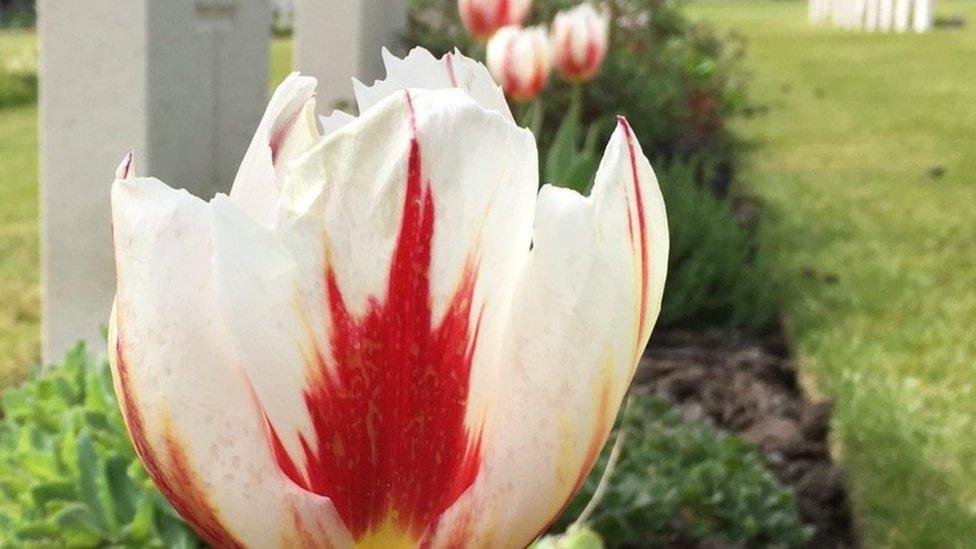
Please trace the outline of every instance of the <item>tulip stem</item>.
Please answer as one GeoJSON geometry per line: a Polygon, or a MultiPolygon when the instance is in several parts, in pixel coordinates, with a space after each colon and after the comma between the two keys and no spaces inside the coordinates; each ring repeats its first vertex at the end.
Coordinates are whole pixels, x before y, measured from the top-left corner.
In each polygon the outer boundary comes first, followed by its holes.
{"type": "Polygon", "coordinates": [[[578,122],[582,120],[583,97],[582,84],[577,82],[572,84],[571,89],[570,108],[578,122]]]}
{"type": "MultiPolygon", "coordinates": [[[[567,532],[574,531],[584,526],[592,514],[601,502],[608,487],[610,479],[614,473],[628,431],[621,425],[617,432],[616,438],[600,480],[592,497],[578,517],[567,530],[567,532]]],[[[630,398],[627,394],[623,407],[622,418],[626,418],[629,412],[630,398]]]]}

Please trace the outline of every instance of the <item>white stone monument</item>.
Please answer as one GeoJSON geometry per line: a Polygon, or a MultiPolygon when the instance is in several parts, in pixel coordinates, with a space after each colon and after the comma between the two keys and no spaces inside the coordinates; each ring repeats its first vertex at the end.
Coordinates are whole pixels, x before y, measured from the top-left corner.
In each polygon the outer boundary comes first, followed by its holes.
{"type": "Polygon", "coordinates": [[[865,17],[864,30],[871,32],[876,31],[878,27],[879,7],[879,0],[867,0],[865,7],[865,17]]]}
{"type": "Polygon", "coordinates": [[[879,11],[878,30],[884,32],[890,31],[892,27],[893,7],[893,0],[880,0],[879,11]]]}
{"type": "Polygon", "coordinates": [[[861,30],[885,32],[889,31],[904,32],[911,30],[917,33],[927,32],[932,28],[934,17],[934,0],[829,0],[809,0],[809,20],[816,24],[830,20],[836,27],[861,30]]]}
{"type": "Polygon", "coordinates": [[[351,101],[350,77],[354,76],[368,84],[385,75],[380,50],[385,47],[398,54],[403,53],[399,39],[406,23],[408,0],[296,0],[294,53],[296,69],[318,79],[317,99],[321,109],[327,112],[340,103],[351,101]]]}
{"type": "Polygon", "coordinates": [[[270,11],[268,0],[39,0],[41,173],[42,215],[43,355],[45,362],[55,360],[81,338],[99,350],[103,345],[100,327],[106,323],[115,286],[113,251],[110,240],[109,192],[116,165],[131,148],[135,153],[137,175],[149,174],[205,198],[228,189],[267,99],[270,11]]]}
{"type": "Polygon", "coordinates": [[[894,23],[894,30],[897,32],[904,32],[908,30],[911,11],[911,0],[895,0],[894,23]]]}
{"type": "Polygon", "coordinates": [[[931,0],[915,0],[913,18],[913,30],[918,33],[927,32],[932,25],[934,17],[933,10],[933,5],[931,0]]]}

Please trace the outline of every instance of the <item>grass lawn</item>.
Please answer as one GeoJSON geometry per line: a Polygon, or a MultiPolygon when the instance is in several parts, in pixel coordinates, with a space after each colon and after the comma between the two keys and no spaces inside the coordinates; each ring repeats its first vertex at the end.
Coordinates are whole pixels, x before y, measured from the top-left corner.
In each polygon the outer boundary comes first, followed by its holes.
{"type": "Polygon", "coordinates": [[[727,2],[691,4],[691,14],[746,36],[753,100],[769,107],[768,114],[737,123],[738,132],[757,146],[741,178],[767,204],[763,236],[798,346],[802,369],[817,390],[835,400],[835,439],[854,494],[856,513],[869,547],[963,547],[976,541],[976,239],[976,71],[972,68],[976,42],[976,2],[949,0],[938,3],[938,13],[963,15],[969,26],[963,30],[939,30],[927,35],[880,35],[815,28],[807,24],[805,2],[727,2]],[[945,171],[941,179],[930,176],[932,169],[945,171]]]}
{"type": "Polygon", "coordinates": [[[37,157],[37,110],[32,79],[36,68],[35,40],[32,32],[0,32],[0,305],[0,387],[6,386],[20,377],[29,365],[39,360],[39,279],[37,157]]]}
{"type": "MultiPolygon", "coordinates": [[[[0,304],[0,387],[8,386],[20,379],[31,365],[39,362],[39,312],[40,308],[37,161],[37,110],[31,78],[36,69],[36,39],[33,33],[18,31],[2,31],[0,35],[0,304]]],[[[273,87],[287,75],[291,66],[290,42],[276,39],[272,45],[270,81],[273,87]]]]}

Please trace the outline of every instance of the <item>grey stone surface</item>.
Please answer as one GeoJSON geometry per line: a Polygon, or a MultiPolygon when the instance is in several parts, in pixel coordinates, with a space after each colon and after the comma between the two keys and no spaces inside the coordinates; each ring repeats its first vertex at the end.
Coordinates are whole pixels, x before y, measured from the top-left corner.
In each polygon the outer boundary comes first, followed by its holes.
{"type": "Polygon", "coordinates": [[[115,168],[127,151],[135,150],[137,175],[151,175],[205,198],[228,189],[267,99],[270,5],[267,0],[39,0],[42,242],[42,344],[44,361],[54,360],[81,337],[97,349],[103,345],[99,329],[107,320],[115,283],[113,254],[110,239],[109,192],[115,168]]]}
{"type": "Polygon", "coordinates": [[[318,104],[326,111],[352,98],[351,77],[356,77],[368,84],[384,75],[380,52],[383,46],[398,54],[404,53],[399,38],[405,26],[408,0],[296,0],[295,35],[295,66],[299,70],[318,79],[318,104]]]}

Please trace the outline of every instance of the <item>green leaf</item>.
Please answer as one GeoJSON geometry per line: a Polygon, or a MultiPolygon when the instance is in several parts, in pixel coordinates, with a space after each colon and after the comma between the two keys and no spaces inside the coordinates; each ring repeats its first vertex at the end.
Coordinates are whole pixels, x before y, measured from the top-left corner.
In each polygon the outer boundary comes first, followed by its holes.
{"type": "Polygon", "coordinates": [[[105,539],[106,533],[100,526],[97,519],[88,507],[80,503],[73,503],[60,510],[53,518],[55,523],[64,530],[61,534],[67,545],[74,547],[97,546],[99,539],[105,539]]]}
{"type": "Polygon", "coordinates": [[[592,187],[598,165],[597,159],[591,154],[580,153],[574,158],[563,176],[561,186],[575,190],[581,194],[588,195],[592,187]]]}
{"type": "Polygon", "coordinates": [[[115,530],[116,524],[113,516],[110,516],[106,509],[105,500],[109,498],[108,490],[103,487],[102,483],[103,477],[101,464],[91,439],[87,432],[83,432],[77,439],[77,453],[79,477],[79,485],[81,501],[87,505],[91,512],[93,518],[101,530],[107,532],[115,530]]]}
{"type": "Polygon", "coordinates": [[[130,547],[134,548],[199,547],[201,543],[152,484],[137,458],[128,436],[113,393],[110,369],[105,361],[95,359],[80,346],[72,350],[61,365],[35,370],[32,377],[18,388],[7,391],[0,399],[6,407],[0,422],[0,548],[130,547]],[[167,541],[159,534],[156,522],[164,524],[167,541]]]}
{"type": "Polygon", "coordinates": [[[112,510],[116,524],[128,524],[136,518],[137,509],[140,499],[146,498],[137,488],[128,474],[129,460],[122,456],[111,456],[106,460],[105,469],[105,476],[109,493],[109,500],[112,506],[112,510]]]}
{"type": "Polygon", "coordinates": [[[43,482],[32,487],[30,491],[35,506],[39,508],[43,508],[51,502],[56,500],[71,501],[77,497],[77,493],[75,488],[75,484],[66,480],[56,480],[58,481],[43,482]]]}
{"type": "Polygon", "coordinates": [[[568,169],[577,153],[577,149],[580,131],[579,124],[579,114],[577,109],[571,108],[563,118],[549,148],[545,164],[545,180],[542,182],[565,187],[564,178],[568,169]]]}

